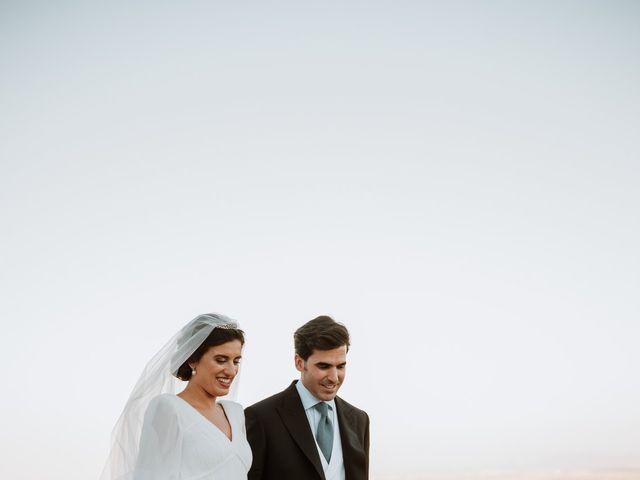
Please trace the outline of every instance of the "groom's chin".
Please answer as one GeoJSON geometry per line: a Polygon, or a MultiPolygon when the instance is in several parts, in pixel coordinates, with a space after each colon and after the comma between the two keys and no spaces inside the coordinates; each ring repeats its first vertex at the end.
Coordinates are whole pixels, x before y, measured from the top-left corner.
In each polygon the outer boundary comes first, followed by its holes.
{"type": "Polygon", "coordinates": [[[330,389],[326,388],[322,388],[320,392],[318,392],[319,394],[319,399],[323,401],[329,401],[334,399],[337,394],[338,390],[338,387],[337,387],[330,389]]]}

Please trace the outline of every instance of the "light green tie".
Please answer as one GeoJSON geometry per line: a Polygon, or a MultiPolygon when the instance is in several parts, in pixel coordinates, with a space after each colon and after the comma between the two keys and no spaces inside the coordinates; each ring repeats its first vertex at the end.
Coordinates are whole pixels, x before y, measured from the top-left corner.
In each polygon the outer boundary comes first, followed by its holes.
{"type": "Polygon", "coordinates": [[[333,427],[328,415],[328,410],[329,406],[326,402],[321,402],[313,406],[321,415],[317,428],[316,437],[317,442],[328,463],[331,457],[333,442],[333,427]]]}

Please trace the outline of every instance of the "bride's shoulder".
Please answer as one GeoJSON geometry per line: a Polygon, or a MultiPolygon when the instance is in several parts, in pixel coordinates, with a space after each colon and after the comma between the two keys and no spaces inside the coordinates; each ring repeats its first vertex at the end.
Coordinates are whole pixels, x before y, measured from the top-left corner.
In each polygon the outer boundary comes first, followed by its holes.
{"type": "Polygon", "coordinates": [[[167,393],[164,393],[156,396],[150,400],[147,410],[148,412],[165,413],[170,413],[175,411],[179,404],[182,400],[176,395],[167,393]]]}
{"type": "Polygon", "coordinates": [[[164,393],[156,396],[151,399],[150,404],[174,404],[178,402],[183,400],[178,397],[177,395],[168,393],[164,393]]]}
{"type": "Polygon", "coordinates": [[[222,405],[226,412],[238,412],[242,413],[243,412],[243,408],[241,404],[231,400],[222,399],[217,401],[222,405]]]}

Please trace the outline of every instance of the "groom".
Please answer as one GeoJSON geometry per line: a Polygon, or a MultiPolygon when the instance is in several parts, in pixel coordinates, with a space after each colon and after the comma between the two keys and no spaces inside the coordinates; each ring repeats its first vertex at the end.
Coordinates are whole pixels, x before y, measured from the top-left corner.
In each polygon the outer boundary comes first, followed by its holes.
{"type": "Polygon", "coordinates": [[[245,411],[248,438],[253,454],[253,462],[248,475],[249,480],[367,480],[369,460],[369,419],[366,413],[336,396],[345,376],[347,352],[350,344],[346,327],[327,316],[320,316],[308,322],[294,333],[295,355],[295,367],[300,373],[300,380],[294,381],[288,388],[249,407],[245,411]]]}

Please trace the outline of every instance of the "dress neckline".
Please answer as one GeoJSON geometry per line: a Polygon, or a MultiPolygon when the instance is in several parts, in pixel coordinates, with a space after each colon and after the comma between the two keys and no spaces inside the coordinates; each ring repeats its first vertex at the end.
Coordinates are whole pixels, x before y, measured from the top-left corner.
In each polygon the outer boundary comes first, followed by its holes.
{"type": "Polygon", "coordinates": [[[229,425],[230,429],[231,439],[216,425],[192,405],[188,401],[177,395],[173,395],[190,410],[200,418],[212,427],[226,439],[229,443],[233,443],[235,436],[234,429],[230,418],[224,405],[223,401],[215,401],[222,409],[225,417],[229,425]]]}

